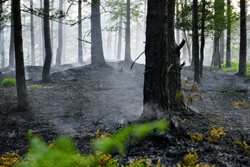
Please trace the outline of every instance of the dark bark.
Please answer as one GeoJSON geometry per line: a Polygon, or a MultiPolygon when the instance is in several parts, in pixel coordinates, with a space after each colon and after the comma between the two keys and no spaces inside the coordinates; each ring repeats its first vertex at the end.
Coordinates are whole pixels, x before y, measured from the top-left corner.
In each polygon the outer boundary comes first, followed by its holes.
{"type": "Polygon", "coordinates": [[[246,1],[244,0],[240,0],[240,47],[239,64],[239,69],[238,74],[241,76],[245,76],[246,74],[246,47],[247,42],[246,25],[246,1]]]}
{"type": "Polygon", "coordinates": [[[125,60],[126,62],[130,62],[132,61],[131,58],[131,41],[130,26],[130,21],[131,17],[130,19],[131,15],[130,17],[131,13],[130,15],[131,11],[130,6],[131,5],[130,0],[127,0],[126,7],[126,23],[125,38],[125,60]]]}
{"type": "Polygon", "coordinates": [[[198,24],[198,0],[193,0],[193,24],[192,22],[193,27],[192,40],[193,43],[192,48],[193,52],[194,66],[194,81],[199,84],[200,82],[200,74],[199,69],[200,71],[199,60],[199,42],[198,27],[199,29],[198,24]]]}
{"type": "Polygon", "coordinates": [[[205,29],[206,13],[205,14],[206,6],[206,0],[202,0],[202,16],[201,23],[202,21],[201,26],[201,39],[200,54],[200,68],[199,73],[200,71],[200,77],[204,76],[203,75],[203,66],[204,56],[205,40],[205,29]]]}
{"type": "Polygon", "coordinates": [[[26,85],[25,74],[24,66],[23,51],[22,31],[21,19],[20,0],[11,1],[13,2],[13,8],[15,9],[13,14],[14,30],[14,38],[15,46],[16,66],[16,79],[17,87],[18,107],[21,109],[27,109],[28,107],[27,89],[26,85]]]}
{"type": "Polygon", "coordinates": [[[9,56],[9,64],[8,68],[10,68],[10,69],[15,67],[15,53],[14,38],[14,31],[13,14],[14,10],[13,5],[13,1],[11,1],[11,28],[10,41],[9,56]]]}
{"type": "Polygon", "coordinates": [[[78,63],[82,64],[83,62],[83,48],[82,44],[83,45],[81,40],[79,40],[80,39],[82,39],[82,0],[79,0],[78,3],[78,59],[78,63]]]}
{"type": "MultiPolygon", "coordinates": [[[[44,63],[45,57],[45,45],[44,40],[45,42],[44,37],[44,22],[42,17],[41,19],[41,27],[40,25],[41,29],[40,27],[41,32],[41,36],[40,51],[41,55],[40,60],[41,65],[45,64],[44,63]]],[[[43,4],[42,0],[40,0],[40,7],[43,8],[43,4]]]]}
{"type": "Polygon", "coordinates": [[[229,68],[231,67],[231,21],[232,13],[231,0],[227,0],[227,34],[226,49],[226,67],[229,68]]]}
{"type": "Polygon", "coordinates": [[[221,56],[220,63],[223,64],[224,64],[224,60],[225,50],[224,52],[225,48],[225,39],[224,30],[222,30],[220,40],[219,42],[220,44],[219,43],[220,47],[219,45],[220,51],[220,58],[221,56]]]}
{"type": "MultiPolygon", "coordinates": [[[[35,53],[35,48],[34,33],[34,18],[33,14],[30,14],[30,28],[31,44],[31,65],[35,65],[35,56],[36,58],[35,53]]],[[[30,0],[30,8],[33,9],[33,0],[30,0]]]]}
{"type": "MultiPolygon", "coordinates": [[[[53,56],[54,50],[54,21],[53,20],[49,21],[51,22],[50,27],[50,31],[51,35],[50,33],[51,42],[52,54],[53,56]]],[[[55,14],[53,13],[54,5],[54,0],[50,0],[51,4],[50,2],[51,5],[50,10],[51,15],[55,14]]]]}
{"type": "Polygon", "coordinates": [[[120,16],[119,20],[118,35],[118,40],[117,55],[117,60],[121,60],[121,53],[122,39],[122,30],[123,24],[122,23],[122,19],[120,16]]]}
{"type": "MultiPolygon", "coordinates": [[[[64,18],[60,17],[58,25],[58,45],[56,59],[56,65],[61,65],[62,63],[61,64],[62,58],[63,42],[63,32],[62,23],[63,19],[64,18]]],[[[59,10],[62,11],[63,9],[63,0],[60,0],[59,3],[59,10]]]]}
{"type": "Polygon", "coordinates": [[[174,40],[174,24],[175,2],[174,0],[148,0],[148,9],[146,29],[146,45],[145,49],[146,61],[145,67],[144,90],[144,98],[143,102],[144,104],[144,108],[142,118],[145,119],[152,119],[157,117],[159,112],[161,113],[165,111],[175,110],[181,107],[182,102],[176,99],[176,91],[179,91],[181,86],[180,81],[180,63],[179,59],[180,47],[178,50],[174,40]]]}
{"type": "Polygon", "coordinates": [[[44,33],[45,52],[46,56],[45,55],[45,60],[43,68],[42,77],[42,81],[45,82],[50,82],[51,78],[50,73],[52,57],[51,41],[50,36],[50,24],[49,13],[50,5],[49,0],[44,0],[44,33]]]}
{"type": "Polygon", "coordinates": [[[103,50],[102,37],[100,11],[100,0],[92,0],[91,7],[91,64],[96,65],[106,65],[106,63],[104,57],[103,50]]]}

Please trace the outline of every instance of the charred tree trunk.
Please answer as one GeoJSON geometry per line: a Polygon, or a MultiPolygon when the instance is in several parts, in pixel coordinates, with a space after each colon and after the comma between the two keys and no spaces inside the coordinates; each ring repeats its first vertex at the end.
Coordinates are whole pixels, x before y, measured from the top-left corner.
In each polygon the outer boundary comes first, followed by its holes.
{"type": "Polygon", "coordinates": [[[11,32],[10,37],[10,41],[9,56],[9,64],[10,65],[7,67],[11,69],[15,67],[15,53],[14,38],[14,30],[13,15],[14,14],[13,11],[14,13],[13,1],[11,1],[11,29],[10,34],[11,32]]]}
{"type": "Polygon", "coordinates": [[[50,82],[51,78],[50,73],[52,57],[51,41],[50,36],[50,27],[49,10],[50,6],[49,4],[49,0],[44,0],[44,33],[45,52],[46,56],[45,55],[45,60],[43,68],[42,78],[43,82],[50,82]]]}
{"type": "Polygon", "coordinates": [[[198,26],[198,0],[193,0],[193,24],[192,22],[193,28],[193,40],[192,38],[193,45],[192,45],[194,64],[194,82],[198,83],[199,85],[200,81],[200,74],[199,69],[200,71],[199,60],[199,43],[198,26]]]}
{"type": "Polygon", "coordinates": [[[244,0],[240,0],[240,46],[239,63],[239,69],[238,74],[241,76],[245,76],[246,74],[246,52],[247,42],[246,25],[246,1],[244,0]]]}
{"type": "Polygon", "coordinates": [[[231,67],[231,21],[232,13],[231,0],[227,0],[227,34],[226,49],[226,67],[229,68],[231,67]]]}
{"type": "MultiPolygon", "coordinates": [[[[62,23],[63,19],[64,18],[60,17],[58,25],[58,45],[56,59],[56,65],[61,65],[62,63],[61,64],[62,58],[63,42],[63,34],[62,30],[63,32],[62,28],[63,30],[62,23]]],[[[59,10],[62,11],[63,9],[63,0],[60,0],[59,3],[59,10]]]]}
{"type": "Polygon", "coordinates": [[[13,2],[13,8],[15,9],[13,14],[14,30],[14,38],[15,46],[16,66],[16,77],[17,87],[18,107],[21,109],[27,109],[28,107],[27,89],[26,85],[25,74],[24,66],[23,49],[22,33],[21,16],[20,4],[20,0],[11,1],[13,2]]]}
{"type": "MultiPolygon", "coordinates": [[[[145,49],[146,61],[145,67],[144,90],[144,98],[143,102],[144,104],[144,108],[142,118],[147,120],[156,118],[159,111],[161,113],[165,111],[175,110],[181,107],[182,102],[176,99],[176,94],[180,89],[181,86],[180,81],[180,72],[181,68],[179,59],[181,46],[176,45],[174,40],[174,22],[175,4],[175,0],[148,0],[148,12],[147,16],[146,37],[146,45],[145,49]]],[[[182,45],[185,43],[184,41],[182,45]]]]}
{"type": "MultiPolygon", "coordinates": [[[[30,15],[30,25],[31,23],[30,28],[31,44],[31,64],[34,65],[35,65],[35,48],[34,33],[34,17],[32,13],[30,15]]],[[[30,0],[30,8],[33,9],[33,0],[30,0]]]]}
{"type": "Polygon", "coordinates": [[[130,62],[132,61],[131,58],[131,43],[130,45],[131,41],[130,26],[130,21],[131,17],[130,19],[131,15],[130,17],[131,10],[130,7],[131,3],[130,5],[130,0],[127,0],[126,6],[127,4],[126,11],[126,25],[125,40],[125,60],[126,62],[130,62]]]}
{"type": "Polygon", "coordinates": [[[104,57],[103,51],[102,34],[101,27],[100,8],[100,0],[92,0],[91,7],[91,64],[101,66],[106,64],[104,57]]]}
{"type": "Polygon", "coordinates": [[[79,0],[78,3],[78,63],[83,64],[83,48],[81,38],[82,40],[82,0],[79,0]]]}

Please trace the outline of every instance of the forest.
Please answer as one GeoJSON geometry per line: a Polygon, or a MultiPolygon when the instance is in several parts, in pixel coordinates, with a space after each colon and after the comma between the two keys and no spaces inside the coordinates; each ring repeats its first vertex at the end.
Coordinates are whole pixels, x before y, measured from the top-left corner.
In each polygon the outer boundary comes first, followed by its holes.
{"type": "Polygon", "coordinates": [[[250,167],[250,162],[250,11],[250,1],[246,0],[0,0],[0,167],[168,167],[250,167]]]}

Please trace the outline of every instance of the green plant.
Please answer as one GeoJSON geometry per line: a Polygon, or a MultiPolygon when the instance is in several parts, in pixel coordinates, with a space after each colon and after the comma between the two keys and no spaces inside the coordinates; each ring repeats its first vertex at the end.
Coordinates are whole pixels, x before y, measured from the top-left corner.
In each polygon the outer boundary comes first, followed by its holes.
{"type": "Polygon", "coordinates": [[[30,88],[35,89],[39,89],[43,88],[43,85],[36,84],[32,84],[30,87],[30,88]]]}
{"type": "Polygon", "coordinates": [[[6,77],[8,78],[3,79],[1,83],[1,85],[5,87],[9,87],[16,86],[16,79],[11,77],[6,77]]]}

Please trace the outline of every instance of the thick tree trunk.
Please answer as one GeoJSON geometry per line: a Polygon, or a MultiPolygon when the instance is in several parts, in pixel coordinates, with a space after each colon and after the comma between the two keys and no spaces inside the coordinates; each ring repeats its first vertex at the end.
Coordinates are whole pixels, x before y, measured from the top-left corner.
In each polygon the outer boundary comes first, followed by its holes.
{"type": "Polygon", "coordinates": [[[14,10],[13,5],[13,0],[11,3],[11,29],[10,34],[11,32],[10,37],[10,41],[9,56],[9,66],[8,66],[10,69],[15,67],[15,53],[14,38],[14,30],[13,15],[14,10]]]}
{"type": "Polygon", "coordinates": [[[193,43],[192,48],[193,52],[194,66],[194,82],[199,84],[200,82],[200,74],[199,69],[200,71],[199,60],[199,43],[198,26],[198,0],[193,0],[193,24],[192,22],[193,26],[193,37],[192,41],[193,43]]]}
{"type": "Polygon", "coordinates": [[[246,25],[246,1],[244,0],[240,0],[240,45],[239,62],[239,70],[238,74],[241,76],[245,76],[246,74],[246,52],[247,42],[246,25]]]}
{"type": "Polygon", "coordinates": [[[45,60],[43,68],[42,78],[43,82],[50,82],[51,78],[50,73],[52,57],[51,41],[50,38],[50,27],[49,10],[49,0],[44,0],[44,33],[45,52],[46,56],[45,55],[45,60]]]}
{"type": "MultiPolygon", "coordinates": [[[[63,21],[62,16],[59,20],[58,27],[58,45],[56,59],[56,65],[61,65],[62,63],[61,64],[62,58],[63,42],[62,21],[63,21]]],[[[60,0],[59,3],[59,10],[62,11],[63,9],[63,0],[60,0]]]]}
{"type": "MultiPolygon", "coordinates": [[[[44,22],[42,17],[41,20],[41,27],[40,25],[41,29],[40,27],[41,33],[41,37],[40,41],[41,39],[40,47],[40,51],[41,55],[40,60],[40,64],[43,65],[44,64],[45,56],[45,45],[44,40],[45,42],[44,37],[44,22]]],[[[44,1],[40,0],[40,7],[43,8],[43,2],[44,1]]]]}
{"type": "Polygon", "coordinates": [[[180,48],[176,46],[174,39],[174,26],[175,0],[148,0],[148,12],[147,16],[146,39],[146,45],[145,49],[146,61],[145,67],[144,90],[144,108],[142,118],[145,119],[151,119],[156,118],[158,113],[161,113],[165,111],[174,110],[180,107],[181,101],[176,100],[176,94],[180,89],[180,72],[181,68],[180,67],[179,55],[180,48]]]}
{"type": "Polygon", "coordinates": [[[83,45],[81,40],[82,38],[82,0],[79,0],[78,3],[78,63],[83,64],[83,48],[82,44],[83,45]]]}
{"type": "Polygon", "coordinates": [[[130,17],[131,10],[130,7],[131,3],[130,5],[130,0],[127,0],[126,6],[127,4],[126,11],[126,25],[125,40],[125,60],[126,62],[130,62],[132,61],[131,58],[131,43],[130,45],[131,41],[130,26],[130,21],[131,17],[130,19],[131,15],[130,17]]]}
{"type": "MultiPolygon", "coordinates": [[[[50,27],[50,34],[51,42],[52,56],[54,53],[54,21],[53,20],[49,21],[51,22],[50,27]]],[[[53,9],[54,11],[54,0],[50,0],[51,4],[50,11],[52,16],[54,14],[53,9]]],[[[53,64],[53,61],[52,62],[53,64]]]]}
{"type": "Polygon", "coordinates": [[[100,4],[100,0],[92,0],[91,7],[91,64],[96,65],[106,65],[106,64],[103,53],[102,33],[101,28],[100,4]]]}
{"type": "Polygon", "coordinates": [[[224,53],[225,47],[225,39],[224,30],[222,30],[220,39],[219,44],[220,42],[219,46],[220,44],[220,55],[221,59],[220,60],[221,64],[224,64],[224,57],[225,51],[224,53]]]}
{"type": "MultiPolygon", "coordinates": [[[[30,28],[31,44],[31,65],[35,65],[35,56],[36,58],[35,53],[35,48],[34,33],[34,18],[33,14],[30,14],[30,28]]],[[[30,8],[33,9],[33,0],[30,0],[30,8]]]]}
{"type": "Polygon", "coordinates": [[[13,8],[15,9],[13,14],[14,28],[14,38],[15,46],[16,66],[16,77],[17,87],[18,107],[21,109],[27,109],[28,107],[28,103],[27,92],[25,76],[24,64],[23,53],[23,47],[22,34],[21,15],[20,4],[20,0],[11,1],[13,2],[13,8]]]}
{"type": "Polygon", "coordinates": [[[231,67],[231,21],[232,13],[231,0],[227,0],[227,34],[226,49],[226,67],[229,68],[231,67]]]}
{"type": "Polygon", "coordinates": [[[203,75],[203,66],[204,56],[205,40],[205,29],[206,13],[205,14],[206,6],[206,0],[202,0],[202,17],[201,22],[202,20],[201,29],[201,39],[200,54],[200,68],[199,73],[200,71],[200,77],[204,76],[203,75]]]}
{"type": "Polygon", "coordinates": [[[122,39],[122,33],[123,29],[122,31],[123,28],[122,19],[120,16],[119,20],[118,35],[118,40],[117,55],[117,60],[121,60],[121,53],[122,39]]]}

